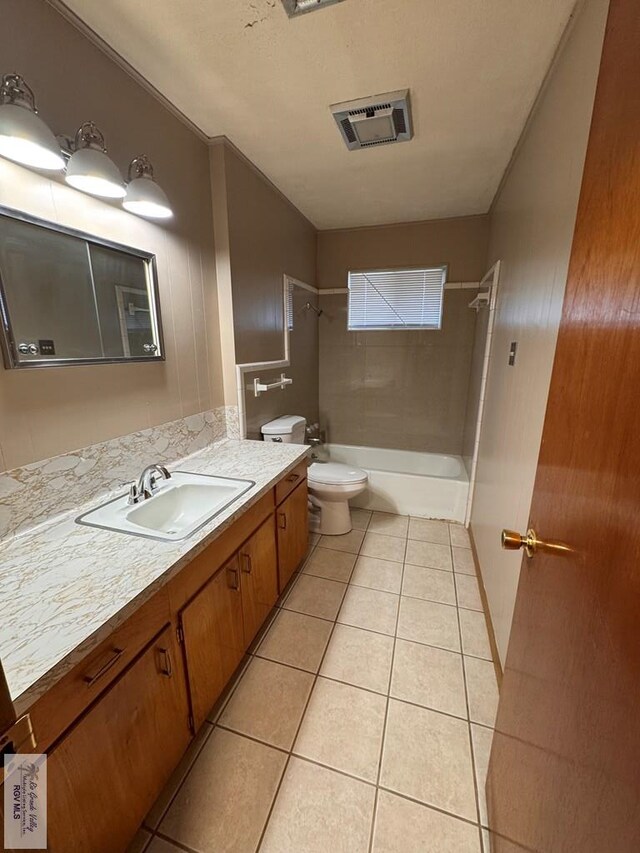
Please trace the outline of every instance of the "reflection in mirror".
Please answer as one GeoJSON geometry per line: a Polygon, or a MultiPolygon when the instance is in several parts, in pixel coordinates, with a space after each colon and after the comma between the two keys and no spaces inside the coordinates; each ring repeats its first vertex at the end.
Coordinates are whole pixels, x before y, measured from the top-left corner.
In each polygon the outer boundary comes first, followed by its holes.
{"type": "Polygon", "coordinates": [[[163,359],[162,342],[154,258],[150,254],[104,242],[92,237],[26,218],[2,214],[0,218],[0,307],[3,331],[3,349],[6,367],[33,367],[114,361],[163,359]]]}

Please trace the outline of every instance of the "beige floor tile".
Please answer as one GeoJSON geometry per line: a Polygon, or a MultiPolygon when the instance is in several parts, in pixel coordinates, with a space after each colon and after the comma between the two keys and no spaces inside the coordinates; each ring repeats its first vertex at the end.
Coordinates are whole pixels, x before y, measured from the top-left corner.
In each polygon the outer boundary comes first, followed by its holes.
{"type": "Polygon", "coordinates": [[[219,719],[219,724],[240,733],[245,734],[279,748],[289,750],[292,744],[313,685],[314,675],[265,659],[256,657],[249,666],[219,719]]]}
{"type": "Polygon", "coordinates": [[[317,673],[334,623],[319,618],[283,609],[279,611],[277,616],[256,652],[258,656],[317,673]]]}
{"type": "Polygon", "coordinates": [[[357,554],[361,545],[365,534],[363,530],[354,529],[345,535],[332,536],[322,535],[319,542],[320,547],[357,554]]]}
{"type": "Polygon", "coordinates": [[[492,659],[485,618],[484,613],[461,609],[460,608],[459,613],[462,638],[462,648],[464,653],[473,656],[490,660],[492,659]]]}
{"type": "Polygon", "coordinates": [[[345,772],[370,782],[376,783],[381,748],[387,697],[320,677],[316,683],[294,746],[294,753],[345,772]]]}
{"type": "Polygon", "coordinates": [[[367,853],[374,805],[375,787],[297,758],[291,758],[281,787],[259,853],[367,853]]]}
{"type": "Polygon", "coordinates": [[[403,595],[432,601],[440,603],[455,605],[456,599],[454,584],[454,577],[452,572],[411,565],[406,563],[404,571],[402,590],[403,595]]]}
{"type": "Polygon", "coordinates": [[[477,827],[451,816],[436,811],[385,791],[380,791],[378,795],[372,853],[480,853],[480,845],[477,827]]]}
{"type": "Polygon", "coordinates": [[[126,853],[142,853],[147,849],[152,837],[150,832],[143,828],[139,829],[134,838],[126,850],[126,853]]]}
{"type": "Polygon", "coordinates": [[[285,601],[283,607],[287,609],[330,620],[334,620],[339,609],[346,588],[345,584],[309,575],[300,575],[285,601]]]}
{"type": "Polygon", "coordinates": [[[488,816],[486,798],[486,781],[493,734],[493,730],[475,724],[471,725],[473,750],[481,820],[482,826],[488,826],[488,816]]]}
{"type": "Polygon", "coordinates": [[[404,558],[406,543],[406,539],[382,534],[367,532],[360,551],[361,555],[399,562],[403,562],[404,558]]]}
{"type": "Polygon", "coordinates": [[[351,519],[353,528],[359,530],[366,530],[372,517],[372,513],[371,511],[358,508],[351,508],[351,519]]]}
{"type": "Polygon", "coordinates": [[[389,705],[380,783],[384,787],[470,820],[476,821],[475,791],[467,722],[391,699],[389,705]]]}
{"type": "Polygon", "coordinates": [[[459,652],[460,644],[457,614],[457,609],[451,606],[402,596],[400,602],[400,610],[398,623],[397,636],[404,639],[435,646],[459,652]]]}
{"type": "Polygon", "coordinates": [[[368,528],[369,533],[370,532],[405,538],[407,537],[409,518],[406,516],[382,512],[374,512],[368,528]]]}
{"type": "Polygon", "coordinates": [[[322,547],[317,547],[306,562],[303,568],[303,573],[343,582],[348,582],[356,561],[356,555],[351,553],[338,551],[322,547]]]}
{"type": "Polygon", "coordinates": [[[164,839],[158,837],[154,837],[150,845],[145,849],[145,853],[183,853],[183,848],[179,848],[164,839]]]}
{"type": "Polygon", "coordinates": [[[345,625],[337,624],[335,628],[320,671],[321,675],[381,693],[387,694],[393,654],[394,638],[345,625]]]}
{"type": "Polygon", "coordinates": [[[410,539],[407,544],[407,549],[405,559],[406,563],[419,566],[433,568],[443,570],[452,571],[451,549],[449,545],[445,545],[428,542],[424,542],[410,539]]]}
{"type": "Polygon", "coordinates": [[[461,547],[452,546],[454,572],[476,576],[475,565],[472,552],[470,549],[461,547]]]}
{"type": "Polygon", "coordinates": [[[396,643],[390,692],[393,697],[467,719],[467,709],[462,660],[462,656],[458,653],[397,639],[396,643]]]}
{"type": "Polygon", "coordinates": [[[388,592],[399,594],[401,586],[403,569],[402,563],[365,556],[359,556],[351,579],[352,584],[388,592]]]}
{"type": "Polygon", "coordinates": [[[471,544],[469,534],[464,525],[458,524],[449,524],[449,529],[451,545],[459,547],[470,548],[471,544]]]}
{"type": "Polygon", "coordinates": [[[494,726],[497,712],[499,695],[494,666],[492,662],[472,657],[464,656],[464,663],[469,703],[469,716],[472,721],[490,727],[494,726]]]}
{"type": "Polygon", "coordinates": [[[160,826],[160,831],[166,836],[203,853],[247,853],[256,849],[286,763],[286,754],[265,745],[217,727],[206,743],[160,826]]]}
{"type": "Polygon", "coordinates": [[[399,596],[377,590],[354,586],[349,586],[337,619],[338,623],[391,635],[395,634],[399,596]]]}
{"type": "Polygon", "coordinates": [[[455,581],[458,606],[462,608],[481,611],[483,610],[478,581],[476,577],[470,575],[455,573],[455,581]]]}
{"type": "Polygon", "coordinates": [[[206,721],[201,727],[158,797],[142,824],[152,829],[156,829],[163,816],[208,738],[212,733],[213,727],[206,721]]]}
{"type": "Polygon", "coordinates": [[[446,545],[450,545],[449,530],[448,522],[411,517],[410,521],[408,534],[410,539],[423,541],[437,544],[446,545]]]}

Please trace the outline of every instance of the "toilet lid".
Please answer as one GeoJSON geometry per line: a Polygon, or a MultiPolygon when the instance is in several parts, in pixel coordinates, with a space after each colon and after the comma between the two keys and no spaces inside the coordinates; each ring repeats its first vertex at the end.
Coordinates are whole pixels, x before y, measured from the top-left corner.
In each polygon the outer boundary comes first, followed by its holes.
{"type": "Polygon", "coordinates": [[[328,462],[330,463],[313,463],[308,470],[308,478],[310,482],[333,485],[342,485],[366,482],[368,478],[366,471],[355,467],[340,463],[328,462]]]}

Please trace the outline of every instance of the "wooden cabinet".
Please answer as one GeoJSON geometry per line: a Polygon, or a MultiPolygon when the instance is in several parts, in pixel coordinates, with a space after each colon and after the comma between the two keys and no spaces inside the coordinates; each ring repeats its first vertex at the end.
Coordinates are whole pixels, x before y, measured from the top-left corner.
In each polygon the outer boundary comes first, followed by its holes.
{"type": "Polygon", "coordinates": [[[182,635],[189,686],[194,730],[198,730],[242,658],[245,649],[244,638],[239,561],[237,553],[201,590],[184,608],[179,615],[179,625],[182,635]]]}
{"type": "Polygon", "coordinates": [[[279,587],[281,592],[306,555],[308,547],[308,500],[306,479],[304,479],[276,509],[278,551],[279,587]]]}
{"type": "Polygon", "coordinates": [[[249,646],[277,600],[278,594],[278,570],[275,528],[273,514],[261,526],[244,544],[239,551],[239,560],[241,572],[241,596],[242,602],[245,648],[249,646]]]}
{"type": "Polygon", "coordinates": [[[180,656],[176,653],[174,629],[169,625],[51,751],[48,758],[48,850],[54,853],[68,853],[72,850],[90,853],[109,853],[125,849],[186,748],[190,739],[185,681],[180,656]]]}

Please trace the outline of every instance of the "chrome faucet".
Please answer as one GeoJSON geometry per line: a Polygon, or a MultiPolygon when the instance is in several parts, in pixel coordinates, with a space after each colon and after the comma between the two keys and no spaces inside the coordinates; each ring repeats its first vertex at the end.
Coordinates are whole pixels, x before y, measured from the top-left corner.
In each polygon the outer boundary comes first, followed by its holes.
{"type": "Polygon", "coordinates": [[[136,504],[153,496],[156,489],[158,480],[167,480],[171,478],[171,475],[165,466],[158,464],[153,464],[146,467],[141,474],[137,482],[132,484],[129,491],[128,502],[129,505],[136,504]]]}

